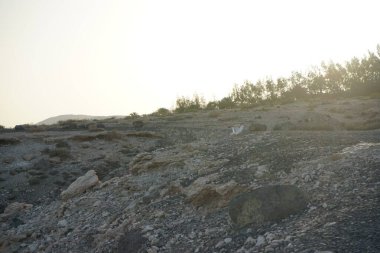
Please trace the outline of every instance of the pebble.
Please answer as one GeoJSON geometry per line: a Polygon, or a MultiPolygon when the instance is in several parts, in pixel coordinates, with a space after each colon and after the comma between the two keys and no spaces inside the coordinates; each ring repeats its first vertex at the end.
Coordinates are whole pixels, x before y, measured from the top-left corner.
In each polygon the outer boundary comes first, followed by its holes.
{"type": "Polygon", "coordinates": [[[68,224],[67,220],[63,219],[65,220],[61,220],[58,222],[58,226],[61,227],[66,227],[68,224]]]}
{"type": "Polygon", "coordinates": [[[232,242],[232,238],[225,238],[224,241],[227,245],[228,244],[232,242]]]}
{"type": "Polygon", "coordinates": [[[215,245],[215,249],[216,247],[217,249],[223,247],[225,243],[223,239],[222,241],[220,241],[215,245]]]}
{"type": "Polygon", "coordinates": [[[142,229],[142,233],[146,233],[146,232],[154,230],[153,226],[149,225],[148,225],[144,226],[144,228],[142,229]]]}
{"type": "Polygon", "coordinates": [[[318,208],[315,206],[311,206],[308,211],[309,212],[311,212],[315,210],[316,209],[318,208]]]}
{"type": "Polygon", "coordinates": [[[197,235],[193,232],[191,232],[188,236],[190,239],[194,239],[196,236],[197,235]]]}
{"type": "Polygon", "coordinates": [[[267,232],[265,235],[266,239],[268,242],[272,241],[275,237],[275,235],[271,233],[267,232]]]}
{"type": "Polygon", "coordinates": [[[102,201],[98,200],[94,202],[96,203],[93,204],[93,207],[97,207],[101,205],[101,202],[102,201]]]}
{"type": "Polygon", "coordinates": [[[326,223],[324,226],[324,227],[328,227],[332,226],[336,224],[336,222],[328,222],[330,223],[326,223]]]}
{"type": "Polygon", "coordinates": [[[246,240],[244,244],[244,245],[248,246],[256,244],[256,240],[250,236],[246,239],[246,240]]]}
{"type": "Polygon", "coordinates": [[[264,245],[266,242],[265,237],[261,235],[259,235],[256,240],[256,245],[254,245],[258,247],[264,245]]]}
{"type": "Polygon", "coordinates": [[[34,243],[28,246],[28,248],[31,252],[35,252],[38,248],[39,246],[37,242],[34,242],[34,243]]]}
{"type": "Polygon", "coordinates": [[[152,248],[148,248],[146,252],[149,253],[157,253],[159,249],[158,247],[154,246],[150,247],[152,248]]]}

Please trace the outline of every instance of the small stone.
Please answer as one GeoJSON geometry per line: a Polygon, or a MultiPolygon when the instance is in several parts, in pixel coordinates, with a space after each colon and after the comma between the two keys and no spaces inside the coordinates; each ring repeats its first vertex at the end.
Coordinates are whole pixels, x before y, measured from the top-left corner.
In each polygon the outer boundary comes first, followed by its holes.
{"type": "Polygon", "coordinates": [[[106,217],[109,216],[110,213],[106,211],[102,213],[102,217],[106,217]]]}
{"type": "Polygon", "coordinates": [[[250,246],[256,244],[256,240],[250,236],[246,239],[246,240],[244,244],[246,246],[250,246]]]}
{"type": "Polygon", "coordinates": [[[310,182],[311,180],[311,176],[308,174],[304,176],[304,181],[306,182],[310,182]]]}
{"type": "Polygon", "coordinates": [[[265,252],[268,253],[276,251],[271,247],[271,246],[267,246],[265,249],[265,252]]]}
{"type": "Polygon", "coordinates": [[[30,161],[36,157],[34,154],[26,154],[21,157],[26,161],[30,161]]]}
{"type": "Polygon", "coordinates": [[[336,224],[336,222],[328,222],[330,223],[326,223],[324,226],[324,227],[328,227],[332,226],[336,224]]]}
{"type": "Polygon", "coordinates": [[[224,241],[227,245],[228,244],[232,242],[232,238],[225,238],[224,241]]]}
{"type": "Polygon", "coordinates": [[[265,236],[267,241],[269,242],[273,240],[275,237],[275,235],[271,233],[267,232],[265,236]]]}
{"type": "Polygon", "coordinates": [[[247,250],[243,247],[242,247],[238,249],[235,253],[247,253],[247,250]]]}
{"type": "Polygon", "coordinates": [[[151,246],[153,247],[147,249],[147,253],[157,253],[159,249],[159,248],[155,246],[151,246]]]}
{"type": "Polygon", "coordinates": [[[219,241],[215,246],[215,248],[219,248],[223,247],[225,243],[223,239],[222,241],[219,241]]]}
{"type": "Polygon", "coordinates": [[[37,242],[34,242],[34,243],[28,246],[28,248],[30,251],[31,252],[35,252],[38,248],[39,246],[37,242]]]}
{"type": "Polygon", "coordinates": [[[163,211],[157,211],[154,216],[157,218],[161,218],[165,217],[165,212],[163,211]]]}
{"type": "Polygon", "coordinates": [[[142,233],[146,233],[146,232],[154,230],[153,226],[149,225],[148,225],[144,226],[144,228],[142,229],[142,233]]]}
{"type": "Polygon", "coordinates": [[[267,172],[268,174],[268,166],[266,165],[260,165],[262,166],[258,166],[257,171],[255,173],[255,177],[259,177],[257,178],[263,177],[267,172]]]}
{"type": "Polygon", "coordinates": [[[63,219],[65,220],[61,220],[58,222],[58,226],[61,227],[66,227],[68,224],[67,220],[63,219]]]}
{"type": "Polygon", "coordinates": [[[61,162],[61,158],[57,156],[49,158],[49,162],[56,164],[60,163],[61,162]]]}
{"type": "Polygon", "coordinates": [[[290,243],[285,247],[289,249],[290,249],[294,247],[292,243],[290,243]]]}
{"type": "Polygon", "coordinates": [[[101,205],[102,202],[99,200],[95,201],[95,203],[93,205],[93,207],[97,207],[101,205]]]}
{"type": "Polygon", "coordinates": [[[265,244],[266,242],[265,237],[261,235],[259,235],[256,240],[256,244],[255,246],[259,247],[265,244]]]}
{"type": "Polygon", "coordinates": [[[323,208],[327,208],[327,204],[325,203],[323,203],[322,206],[323,208]]]}

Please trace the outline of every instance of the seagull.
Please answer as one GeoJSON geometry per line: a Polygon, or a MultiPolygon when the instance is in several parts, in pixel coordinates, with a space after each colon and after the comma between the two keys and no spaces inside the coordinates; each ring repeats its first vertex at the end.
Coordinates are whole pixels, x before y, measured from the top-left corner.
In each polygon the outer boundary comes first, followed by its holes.
{"type": "Polygon", "coordinates": [[[240,134],[243,130],[244,129],[244,125],[239,126],[241,127],[232,127],[232,131],[231,135],[236,135],[240,134]]]}

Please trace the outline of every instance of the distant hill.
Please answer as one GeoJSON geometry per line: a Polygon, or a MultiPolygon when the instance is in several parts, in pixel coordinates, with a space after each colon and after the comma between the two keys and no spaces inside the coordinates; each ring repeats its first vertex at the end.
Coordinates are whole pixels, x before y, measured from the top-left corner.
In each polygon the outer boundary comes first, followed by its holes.
{"type": "Polygon", "coordinates": [[[61,115],[49,118],[37,123],[37,125],[50,125],[58,123],[59,121],[74,120],[90,120],[97,119],[99,120],[108,118],[112,117],[116,117],[118,118],[123,116],[99,116],[81,115],[75,115],[69,114],[67,115],[61,115]]]}

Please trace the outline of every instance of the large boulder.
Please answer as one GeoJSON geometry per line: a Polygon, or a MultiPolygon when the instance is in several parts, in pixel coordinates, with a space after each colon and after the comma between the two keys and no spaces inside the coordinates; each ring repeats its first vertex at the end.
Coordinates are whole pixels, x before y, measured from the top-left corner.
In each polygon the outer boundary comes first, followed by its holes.
{"type": "Polygon", "coordinates": [[[307,201],[305,196],[297,187],[290,185],[274,185],[272,186],[267,186],[256,189],[250,192],[242,193],[231,200],[229,204],[229,214],[232,221],[238,228],[243,227],[249,224],[261,224],[265,222],[277,221],[285,218],[293,214],[299,213],[307,207],[307,201]]]}
{"type": "Polygon", "coordinates": [[[88,189],[99,183],[99,179],[94,170],[89,170],[86,174],[78,178],[65,190],[61,193],[61,199],[66,200],[82,193],[88,189]]]}
{"type": "Polygon", "coordinates": [[[245,187],[239,185],[233,180],[223,184],[216,184],[212,183],[212,180],[215,179],[217,174],[212,174],[207,176],[198,178],[192,184],[187,187],[183,189],[183,191],[187,198],[187,201],[197,208],[201,207],[206,209],[210,209],[223,207],[228,205],[229,201],[238,194],[244,191],[245,187]]]}

